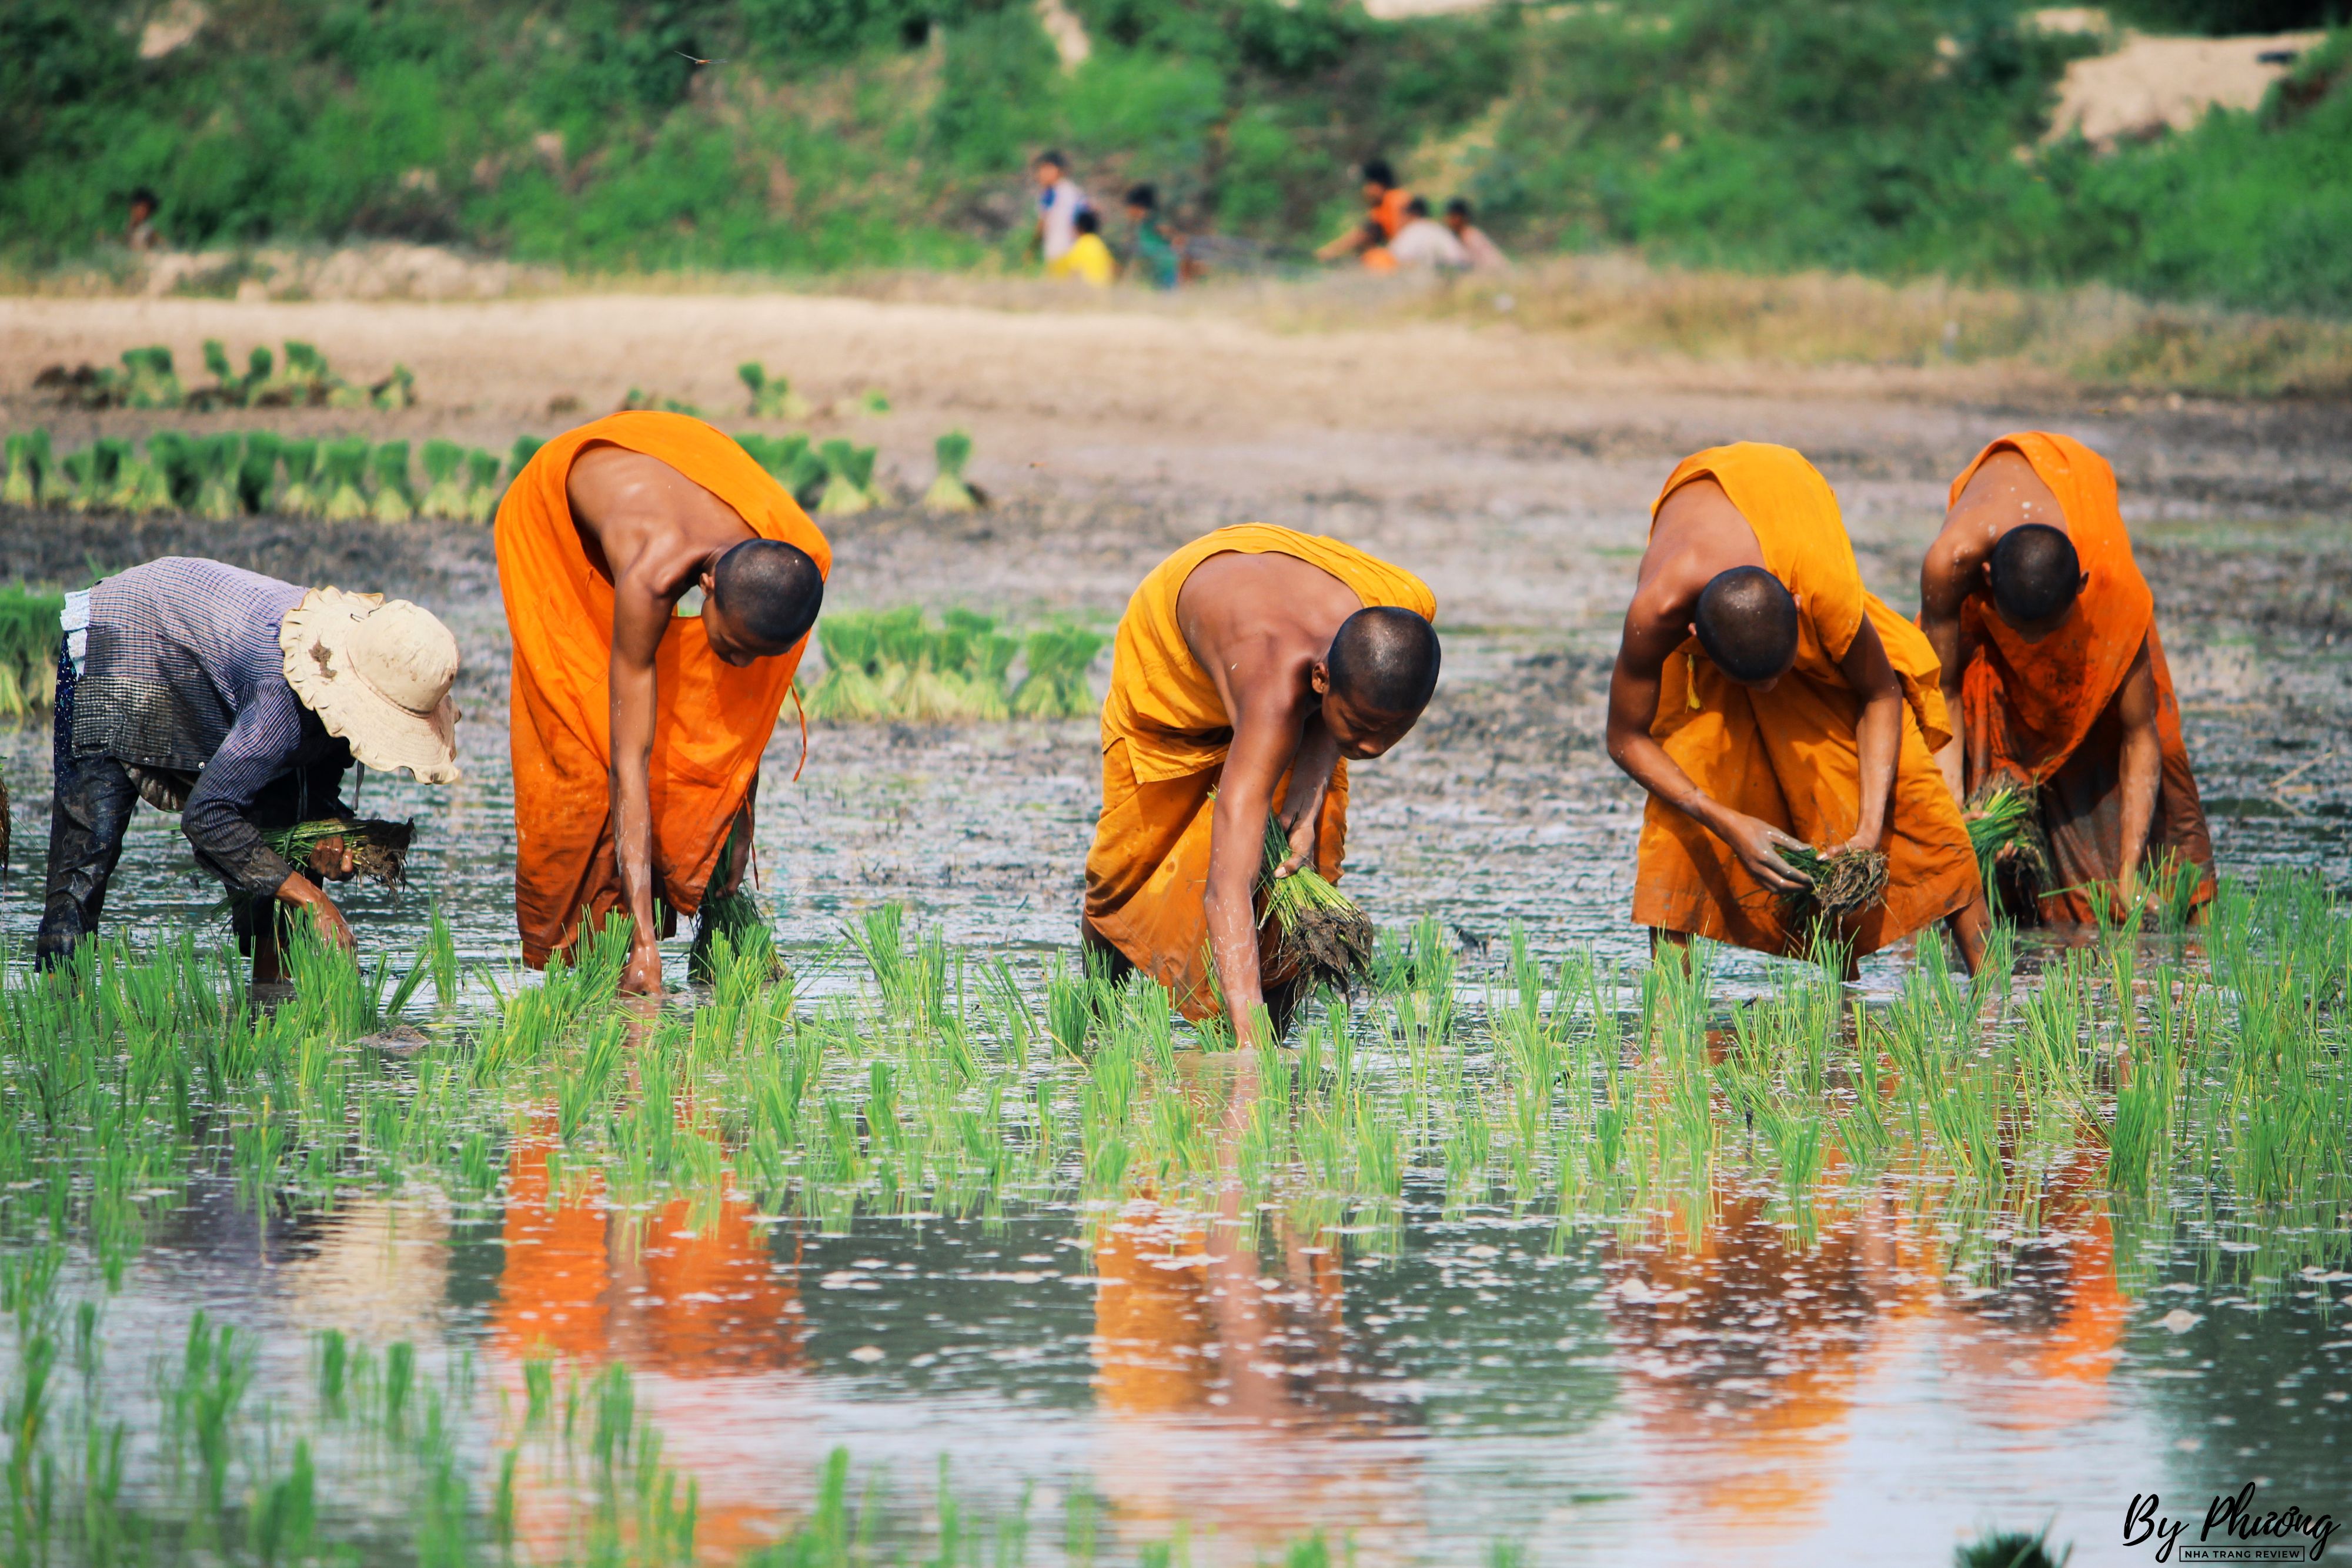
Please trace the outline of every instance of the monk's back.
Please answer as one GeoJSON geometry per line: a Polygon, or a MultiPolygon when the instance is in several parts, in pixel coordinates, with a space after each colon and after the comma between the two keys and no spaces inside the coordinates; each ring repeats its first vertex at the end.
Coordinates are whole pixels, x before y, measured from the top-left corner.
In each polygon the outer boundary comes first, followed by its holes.
{"type": "Polygon", "coordinates": [[[1745,566],[1770,569],[1754,529],[1714,477],[1701,476],[1679,486],[1660,503],[1637,575],[1635,610],[1686,615],[1690,602],[1709,580],[1721,572],[1745,566]]]}
{"type": "Polygon", "coordinates": [[[1186,645],[1205,669],[1220,663],[1230,664],[1240,649],[1261,647],[1267,641],[1295,647],[1304,657],[1316,657],[1327,647],[1339,624],[1363,606],[1356,591],[1331,573],[1312,563],[1285,553],[1228,553],[1213,556],[1193,569],[1178,592],[1177,622],[1186,645]]]}

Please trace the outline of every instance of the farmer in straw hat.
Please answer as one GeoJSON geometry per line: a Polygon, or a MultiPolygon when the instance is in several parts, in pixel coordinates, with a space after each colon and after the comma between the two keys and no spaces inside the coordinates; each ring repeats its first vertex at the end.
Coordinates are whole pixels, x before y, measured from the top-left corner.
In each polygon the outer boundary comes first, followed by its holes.
{"type": "Polygon", "coordinates": [[[198,862],[229,886],[240,950],[252,956],[257,983],[280,977],[278,909],[307,908],[323,936],[350,948],[351,929],[319,882],[350,876],[353,862],[341,838],[324,839],[298,868],[269,846],[265,832],[347,813],[338,791],[352,761],[442,784],[457,780],[450,690],[459,663],[457,642],[437,618],[413,603],[329,589],[306,589],[212,560],[170,557],[134,568],[67,597],[54,715],[55,792],[46,896],[36,961],[54,967],[94,932],[136,800],[177,811],[198,862]]]}
{"type": "Polygon", "coordinates": [[[616,910],[634,923],[623,988],[657,994],[664,987],[659,944],[676,916],[738,886],[747,865],[757,773],[823,600],[830,546],[790,494],[736,442],[703,422],[670,413],[611,414],[548,442],[515,479],[499,508],[494,534],[512,645],[511,738],[517,833],[517,915],[526,963],[539,967],[616,910]]]}
{"type": "Polygon", "coordinates": [[[1832,488],[1801,455],[1783,446],[1744,443],[1697,453],[1673,471],[1658,500],[1612,679],[1606,732],[1611,758],[1650,793],[1639,848],[1632,918],[1670,943],[1695,934],[1766,952],[1804,956],[1809,934],[1782,918],[1779,898],[1806,883],[1777,852],[1785,846],[1885,851],[1889,883],[1884,902],[1848,917],[1835,935],[1857,958],[1947,916],[1971,972],[1980,957],[1987,920],[1966,827],[1931,756],[1949,736],[1935,658],[1923,634],[1864,590],[1832,488]]]}
{"type": "Polygon", "coordinates": [[[1328,879],[1339,876],[1349,788],[1346,760],[1378,758],[1408,733],[1432,696],[1440,664],[1433,595],[1418,578],[1346,544],[1272,525],[1223,528],[1187,545],[1153,570],[1133,595],[1117,631],[1110,690],[1101,716],[1103,807],[1087,862],[1082,933],[1090,950],[1117,972],[1139,967],[1169,988],[1186,1016],[1198,1019],[1216,1011],[1218,985],[1239,1042],[1250,1042],[1252,1009],[1264,1001],[1279,1030],[1295,1000],[1286,975],[1266,975],[1255,900],[1271,813],[1289,842],[1282,874],[1311,862],[1328,879]]]}
{"type": "Polygon", "coordinates": [[[1991,442],[1952,483],[1947,523],[1921,565],[1922,628],[1939,657],[1943,699],[1961,722],[1937,757],[1953,793],[1964,800],[2001,783],[2031,790],[2050,854],[2044,882],[2015,913],[2029,921],[2087,926],[2096,920],[2090,888],[2107,883],[2128,907],[2144,862],[2165,857],[2179,870],[2193,905],[2213,897],[2212,851],[2147,581],[2137,569],[2121,517],[2114,472],[2100,455],[2068,436],[2024,431],[1991,442]]]}

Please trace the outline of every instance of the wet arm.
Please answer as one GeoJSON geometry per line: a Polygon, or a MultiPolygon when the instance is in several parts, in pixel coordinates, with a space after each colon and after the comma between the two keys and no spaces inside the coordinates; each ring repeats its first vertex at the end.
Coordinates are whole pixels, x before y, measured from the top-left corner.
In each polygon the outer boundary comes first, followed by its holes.
{"type": "Polygon", "coordinates": [[[1276,874],[1285,876],[1315,860],[1320,815],[1339,758],[1338,742],[1324,723],[1319,709],[1306,717],[1279,816],[1290,851],[1276,874]]]}
{"type": "Polygon", "coordinates": [[[1863,702],[1856,724],[1860,794],[1856,831],[1847,848],[1878,849],[1885,834],[1900,740],[1905,703],[1902,689],[1874,624],[1865,615],[1840,665],[1848,685],[1863,702]]]}
{"type": "Polygon", "coordinates": [[[1964,756],[1959,718],[1968,651],[1963,637],[1960,616],[1974,563],[1964,560],[1949,529],[1930,547],[1921,567],[1921,627],[1939,660],[1941,692],[1952,721],[1953,737],[1936,752],[1936,759],[1956,800],[1965,801],[1964,756]]]}
{"type": "Polygon", "coordinates": [[[1803,880],[1780,859],[1774,846],[1797,847],[1797,841],[1770,825],[1727,807],[1706,794],[1650,733],[1658,707],[1663,664],[1681,640],[1663,627],[1630,612],[1612,680],[1605,734],[1610,758],[1654,798],[1700,823],[1732,848],[1750,873],[1770,889],[1784,890],[1803,886],[1803,880]]]}
{"type": "Polygon", "coordinates": [[[2118,889],[2127,904],[2135,890],[2137,872],[2151,833],[2160,780],[2161,744],[2158,726],[2158,696],[2145,638],[2118,695],[2118,716],[2122,730],[2119,773],[2122,804],[2121,864],[2118,871],[2118,889]]]}
{"type": "Polygon", "coordinates": [[[299,701],[281,680],[274,688],[265,684],[244,703],[233,726],[193,787],[182,810],[182,826],[197,861],[238,895],[273,898],[310,908],[324,935],[348,947],[352,944],[348,925],[331,899],[268,844],[250,819],[255,802],[266,786],[295,768],[303,738],[299,701]]]}
{"type": "Polygon", "coordinates": [[[1263,980],[1255,894],[1264,861],[1264,848],[1274,786],[1295,755],[1301,721],[1297,703],[1276,696],[1244,704],[1219,783],[1213,816],[1210,860],[1204,898],[1211,952],[1238,1047],[1252,1044],[1252,1010],[1263,1004],[1263,980]]]}
{"type": "Polygon", "coordinates": [[[666,600],[639,575],[625,573],[615,584],[614,632],[610,663],[610,808],[618,880],[624,904],[634,924],[631,957],[624,978],[625,988],[650,992],[661,990],[658,930],[655,916],[656,873],[649,774],[656,706],[655,659],[675,601],[666,600]]]}

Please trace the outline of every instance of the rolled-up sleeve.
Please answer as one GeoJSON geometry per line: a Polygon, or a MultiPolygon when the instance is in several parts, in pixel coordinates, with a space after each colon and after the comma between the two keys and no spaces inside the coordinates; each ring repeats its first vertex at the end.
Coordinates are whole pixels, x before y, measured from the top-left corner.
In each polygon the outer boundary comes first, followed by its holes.
{"type": "Polygon", "coordinates": [[[271,781],[297,768],[303,740],[302,708],[291,688],[280,683],[262,685],[239,712],[226,738],[205,767],[184,808],[182,825],[200,864],[227,883],[233,893],[249,895],[273,895],[295,869],[287,860],[269,848],[250,819],[256,800],[271,781]]]}

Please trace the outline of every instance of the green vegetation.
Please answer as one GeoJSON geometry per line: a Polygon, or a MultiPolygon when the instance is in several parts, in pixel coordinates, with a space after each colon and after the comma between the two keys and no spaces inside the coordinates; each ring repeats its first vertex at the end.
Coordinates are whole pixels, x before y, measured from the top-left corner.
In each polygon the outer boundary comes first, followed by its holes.
{"type": "Polygon", "coordinates": [[[1092,716],[1098,706],[1086,674],[1105,640],[1097,633],[1074,627],[1046,628],[1024,639],[998,630],[993,618],[965,610],[950,610],[940,625],[929,624],[920,607],[908,606],[887,612],[835,612],[820,619],[816,635],[824,656],[825,674],[803,700],[810,718],[823,722],[918,721],[952,722],[1092,716]],[[1009,686],[1013,666],[1025,653],[1026,668],[1018,687],[1009,686]]]}
{"type": "Polygon", "coordinates": [[[59,621],[64,603],[61,595],[30,591],[21,584],[0,585],[0,717],[16,718],[50,707],[56,688],[59,621]]]}
{"type": "Polygon", "coordinates": [[[391,411],[413,406],[416,401],[413,375],[404,365],[396,365],[385,379],[366,386],[356,385],[331,372],[316,346],[296,340],[285,341],[283,370],[266,346],[252,348],[245,372],[235,372],[220,339],[203,343],[206,369],[215,378],[211,385],[186,390],[176,374],[170,348],[159,345],[126,350],[120,355],[121,369],[89,365],[47,367],[35,377],[34,389],[70,407],[208,410],[224,407],[324,407],[391,411]]]}
{"type": "MultiPolygon", "coordinates": [[[[429,486],[420,498],[414,490],[410,443],[399,440],[373,445],[363,437],[289,441],[269,431],[192,434],[171,429],[149,435],[142,456],[126,439],[101,437],[81,452],[55,456],[47,431],[33,430],[7,437],[8,476],[0,501],[82,511],[118,511],[142,514],[184,511],[215,522],[261,513],[399,522],[415,519],[487,523],[503,492],[497,456],[437,439],[425,444],[423,457],[429,486]]],[[[505,480],[509,484],[538,444],[525,436],[505,480]]]]}
{"type": "MultiPolygon", "coordinates": [[[[1759,270],[1820,267],[2047,284],[2101,280],[2147,294],[2280,310],[2352,311],[2352,39],[2311,53],[2257,113],[2217,113],[2191,131],[2098,155],[2076,141],[2042,145],[2057,75],[2090,41],[2040,32],[2011,0],[1660,0],[1645,6],[1496,7],[1467,15],[1383,23],[1336,0],[1071,0],[1094,45],[1087,63],[1065,72],[1031,7],[1006,0],[685,0],[649,11],[601,3],[555,17],[514,0],[394,0],[364,9],[223,1],[187,45],[150,61],[136,52],[145,11],[125,0],[28,0],[0,14],[0,88],[16,111],[0,132],[0,231],[19,267],[79,257],[119,225],[129,190],[152,184],[174,243],[216,247],[377,236],[461,243],[583,269],[837,268],[1010,260],[1028,227],[1018,179],[1032,152],[1061,144],[1107,208],[1128,179],[1151,178],[1183,224],[1295,256],[1354,211],[1354,162],[1380,151],[1435,195],[1469,194],[1524,249],[1632,245],[1658,259],[1759,270]]],[[[2208,29],[2321,23],[2331,6],[2310,0],[2137,0],[2141,20],[2208,29]]]]}

